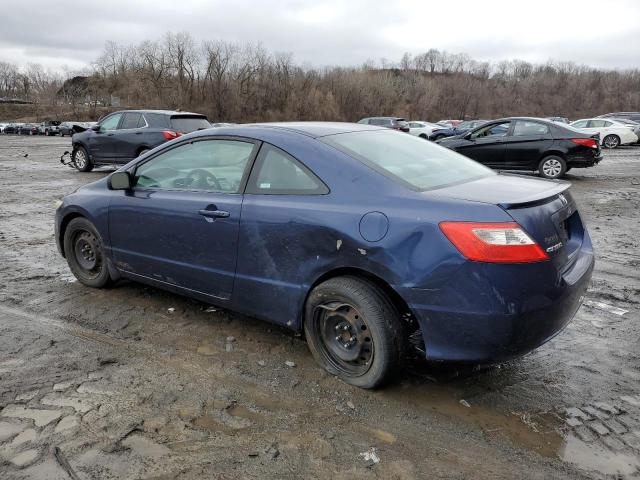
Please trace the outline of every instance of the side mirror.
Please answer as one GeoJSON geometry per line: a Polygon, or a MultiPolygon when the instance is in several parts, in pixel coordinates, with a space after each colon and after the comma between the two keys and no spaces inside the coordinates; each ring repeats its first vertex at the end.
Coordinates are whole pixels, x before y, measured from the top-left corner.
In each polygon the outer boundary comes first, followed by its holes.
{"type": "Polygon", "coordinates": [[[121,172],[116,172],[111,175],[108,180],[108,185],[109,189],[114,190],[128,190],[132,188],[132,181],[131,176],[128,172],[125,171],[121,172]]]}
{"type": "Polygon", "coordinates": [[[91,125],[91,130],[95,132],[100,132],[101,130],[101,129],[100,125],[93,125],[92,127],[91,125]]]}
{"type": "Polygon", "coordinates": [[[472,134],[472,132],[469,132],[467,133],[462,137],[467,140],[471,140],[472,134]]]}

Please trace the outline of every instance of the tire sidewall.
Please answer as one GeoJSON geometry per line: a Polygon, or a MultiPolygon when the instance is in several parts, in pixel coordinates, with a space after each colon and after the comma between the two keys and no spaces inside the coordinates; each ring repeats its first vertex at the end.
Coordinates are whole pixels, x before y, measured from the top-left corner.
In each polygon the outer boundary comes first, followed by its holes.
{"type": "Polygon", "coordinates": [[[82,283],[87,286],[95,288],[103,287],[109,284],[111,280],[108,268],[107,259],[102,238],[98,231],[90,221],[83,217],[78,217],[70,221],[65,230],[63,241],[64,250],[68,265],[75,277],[82,283]],[[101,250],[102,260],[102,268],[100,274],[95,278],[90,278],[83,274],[82,269],[76,260],[73,242],[75,235],[83,231],[87,231],[93,234],[98,241],[101,250]]]}
{"type": "Polygon", "coordinates": [[[74,164],[79,171],[84,172],[88,172],[92,170],[93,168],[93,164],[89,158],[88,155],[87,150],[82,146],[78,146],[73,152],[73,158],[74,164]],[[75,159],[78,151],[82,151],[84,154],[85,159],[85,163],[83,167],[79,168],[75,163],[75,159]]]}
{"type": "Polygon", "coordinates": [[[620,146],[620,142],[621,142],[620,138],[616,135],[612,134],[608,134],[610,135],[605,136],[603,140],[603,144],[605,147],[606,148],[610,149],[614,149],[620,146]],[[611,147],[607,146],[606,143],[606,139],[609,138],[616,138],[617,140],[617,142],[615,146],[611,147]]]}
{"type": "Polygon", "coordinates": [[[565,174],[567,170],[567,166],[565,160],[558,156],[554,155],[551,155],[544,158],[540,161],[538,170],[539,174],[542,178],[551,179],[559,179],[565,174]],[[553,159],[558,161],[561,165],[561,169],[560,173],[556,176],[552,177],[545,174],[543,170],[543,165],[548,161],[553,159]]]}
{"type": "Polygon", "coordinates": [[[304,331],[309,348],[317,363],[331,374],[337,376],[348,384],[362,388],[375,388],[387,381],[391,373],[395,370],[394,366],[399,363],[400,355],[398,339],[403,335],[399,324],[396,332],[386,327],[389,320],[383,316],[396,314],[395,310],[387,300],[366,283],[354,278],[346,277],[337,277],[319,285],[310,293],[305,306],[304,331]],[[362,376],[349,376],[340,371],[330,362],[326,358],[321,349],[321,339],[315,337],[312,324],[315,320],[314,312],[317,306],[328,301],[336,301],[353,305],[365,319],[373,345],[373,358],[371,366],[362,376]],[[348,280],[358,286],[355,290],[366,290],[365,296],[346,291],[336,280],[348,280]]]}

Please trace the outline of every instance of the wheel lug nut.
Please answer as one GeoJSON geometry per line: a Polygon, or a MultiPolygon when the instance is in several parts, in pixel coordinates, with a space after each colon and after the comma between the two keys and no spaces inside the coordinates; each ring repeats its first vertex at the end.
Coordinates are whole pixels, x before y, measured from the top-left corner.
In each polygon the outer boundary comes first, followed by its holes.
{"type": "Polygon", "coordinates": [[[341,335],[340,337],[339,335],[335,337],[336,342],[337,341],[340,341],[341,337],[341,335]]]}
{"type": "Polygon", "coordinates": [[[349,329],[350,328],[346,325],[345,324],[342,328],[343,331],[348,331],[349,329]]]}
{"type": "Polygon", "coordinates": [[[352,342],[353,342],[357,339],[353,336],[351,337],[350,337],[349,341],[352,342]]]}

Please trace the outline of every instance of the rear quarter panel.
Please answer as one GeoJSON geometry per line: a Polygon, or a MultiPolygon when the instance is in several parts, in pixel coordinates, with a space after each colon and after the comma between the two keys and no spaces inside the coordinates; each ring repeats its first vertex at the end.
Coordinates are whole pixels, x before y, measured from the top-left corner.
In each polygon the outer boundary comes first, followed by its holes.
{"type": "Polygon", "coordinates": [[[272,142],[302,161],[328,185],[331,191],[326,195],[303,196],[295,195],[245,195],[240,226],[238,264],[233,296],[234,308],[244,313],[297,329],[301,327],[303,306],[308,292],[319,279],[328,273],[345,268],[363,270],[383,280],[398,292],[408,288],[435,289],[458,269],[463,258],[439,230],[438,223],[445,220],[490,221],[507,221],[511,218],[497,206],[459,200],[443,199],[431,194],[410,191],[336,150],[324,145],[278,144],[275,138],[272,142]],[[366,241],[361,232],[362,217],[369,212],[382,212],[388,219],[387,234],[377,241],[366,241]]]}

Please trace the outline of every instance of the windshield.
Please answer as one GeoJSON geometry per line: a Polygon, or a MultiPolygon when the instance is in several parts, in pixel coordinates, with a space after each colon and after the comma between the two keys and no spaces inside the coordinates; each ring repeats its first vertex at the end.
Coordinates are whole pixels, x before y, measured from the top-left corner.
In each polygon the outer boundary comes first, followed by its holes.
{"type": "Polygon", "coordinates": [[[345,133],[322,137],[322,141],[359,160],[375,170],[397,180],[413,189],[423,190],[436,188],[455,183],[459,183],[482,177],[496,175],[493,171],[464,156],[415,136],[399,132],[386,130],[376,130],[345,133]]]}
{"type": "Polygon", "coordinates": [[[171,128],[177,131],[184,133],[189,133],[198,130],[211,128],[210,124],[205,117],[195,116],[171,116],[171,128]]]}

